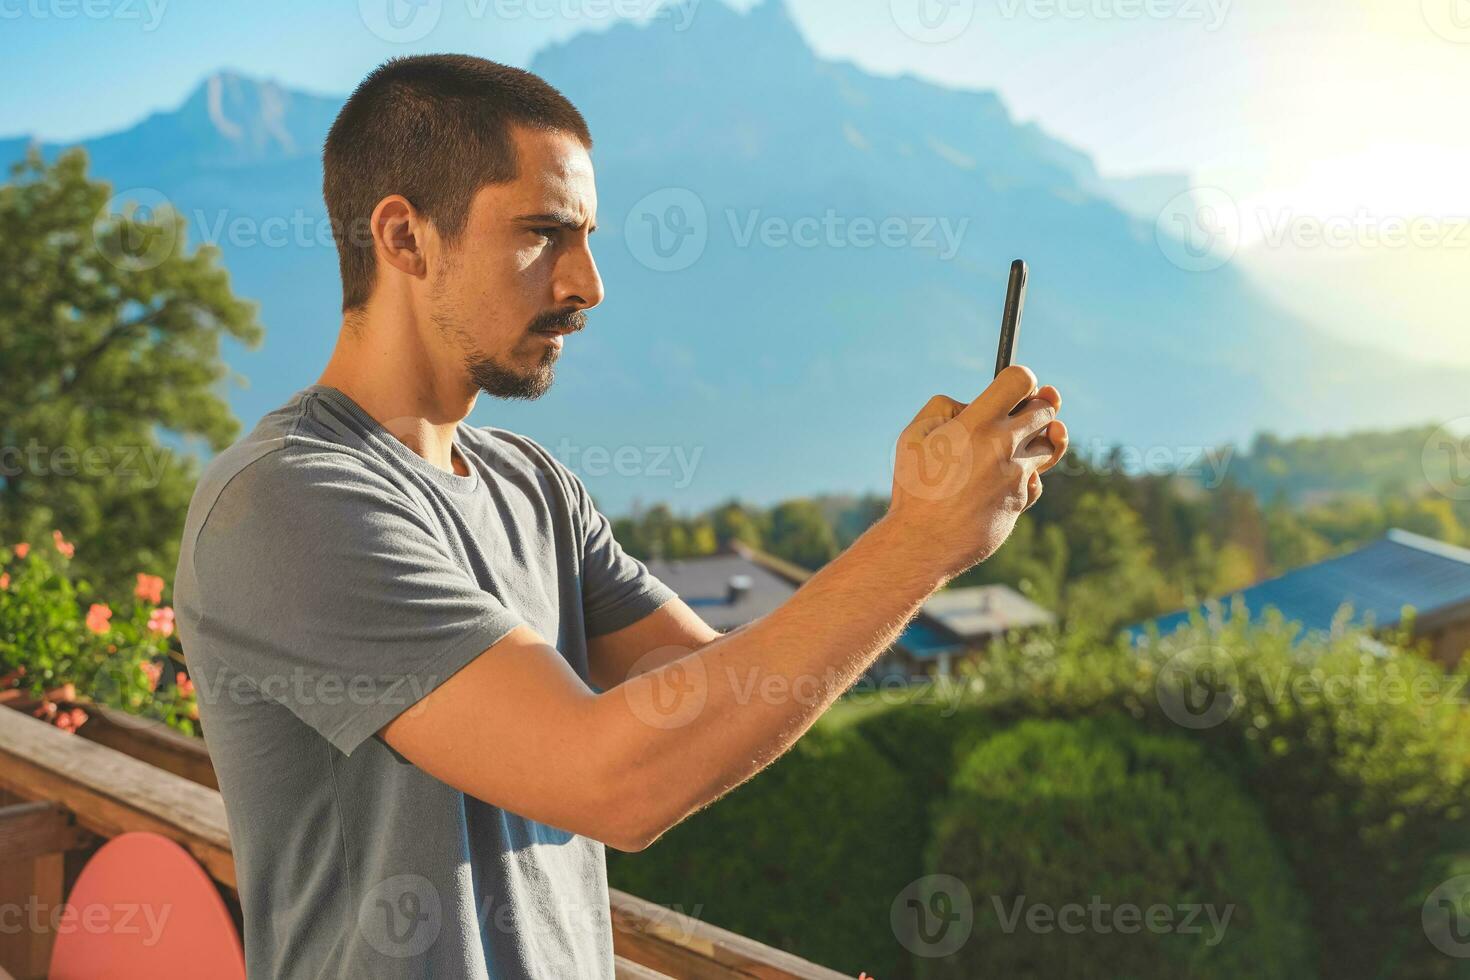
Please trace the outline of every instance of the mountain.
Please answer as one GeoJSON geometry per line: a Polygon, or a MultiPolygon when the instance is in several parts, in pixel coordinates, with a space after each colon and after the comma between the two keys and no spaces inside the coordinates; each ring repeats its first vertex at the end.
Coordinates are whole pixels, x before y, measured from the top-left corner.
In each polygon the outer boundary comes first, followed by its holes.
{"type": "MultiPolygon", "coordinates": [[[[989,380],[1007,265],[1019,254],[1033,267],[1020,358],[1062,389],[1077,445],[1083,449],[1118,443],[1186,462],[1203,447],[1269,430],[1285,435],[1414,424],[1460,415],[1470,371],[1408,363],[1333,340],[1281,308],[1233,265],[1197,273],[1170,264],[1148,213],[1184,186],[1179,175],[1106,181],[1085,153],[1015,119],[994,93],[950,90],[912,77],[882,78],[816,56],[777,0],[741,13],[711,2],[681,31],[662,18],[582,35],[543,51],[530,66],[577,102],[593,129],[600,201],[595,249],[609,296],[563,353],[553,391],[533,404],[482,401],[471,421],[525,431],[582,474],[606,510],[619,513],[637,499],[691,510],[737,494],[757,502],[826,491],[887,490],[895,435],[933,392],[969,398],[989,380]]],[[[152,189],[172,200],[190,221],[192,239],[218,242],[238,293],[259,300],[268,335],[262,351],[228,353],[251,387],[231,392],[233,407],[249,422],[315,378],[333,343],[339,314],[336,263],[320,198],[319,146],[340,101],[225,72],[210,78],[177,109],[85,144],[99,174],[124,195],[152,189]]],[[[17,157],[20,140],[0,147],[17,157]]]]}

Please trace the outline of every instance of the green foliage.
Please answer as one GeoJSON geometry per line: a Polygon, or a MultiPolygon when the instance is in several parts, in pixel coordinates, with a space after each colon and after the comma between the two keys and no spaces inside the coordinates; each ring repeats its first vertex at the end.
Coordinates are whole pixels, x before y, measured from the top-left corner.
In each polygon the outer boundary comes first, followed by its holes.
{"type": "Polygon", "coordinates": [[[1470,852],[1470,713],[1465,704],[1468,666],[1451,675],[1401,645],[1381,644],[1359,631],[1343,630],[1334,638],[1304,637],[1279,618],[1252,628],[1239,614],[1211,627],[1201,622],[1136,650],[1082,636],[1039,635],[995,647],[970,678],[984,689],[983,702],[1006,714],[1039,717],[1126,712],[1155,730],[1191,735],[1233,772],[1261,805],[1308,900],[1322,976],[1464,976],[1465,961],[1451,961],[1426,942],[1420,916],[1426,897],[1470,852]]]}
{"type": "Polygon", "coordinates": [[[905,792],[905,782],[896,767],[854,733],[813,731],[803,738],[789,754],[711,807],[689,818],[645,851],[635,854],[608,853],[611,885],[856,976],[859,969],[888,980],[909,976],[907,959],[886,928],[891,900],[914,876],[926,834],[920,812],[905,792]]]}
{"type": "Polygon", "coordinates": [[[213,248],[184,252],[184,220],[174,212],[111,204],[109,186],[87,179],[85,154],[72,150],[48,167],[35,153],[14,169],[0,190],[0,372],[0,541],[38,540],[53,528],[64,526],[79,544],[78,567],[99,584],[121,590],[136,570],[171,575],[195,474],[191,459],[166,448],[159,437],[198,438],[217,451],[234,439],[239,427],[215,389],[227,373],[218,356],[222,338],[254,344],[262,334],[250,306],[234,298],[213,248]]]}
{"type": "Polygon", "coordinates": [[[959,878],[973,903],[974,934],[950,956],[922,960],[922,976],[935,978],[1085,976],[1149,978],[1198,977],[1299,977],[1309,975],[1311,952],[1299,894],[1258,809],[1229,777],[1207,759],[1203,748],[1180,736],[1147,734],[1125,717],[1113,715],[1076,721],[1027,721],[980,744],[962,759],[939,819],[928,858],[929,871],[959,878]]]}
{"type": "Polygon", "coordinates": [[[162,581],[141,578],[133,595],[124,602],[103,602],[86,580],[72,580],[69,553],[74,546],[55,535],[45,546],[25,544],[0,551],[0,697],[33,709],[34,714],[71,731],[86,721],[86,708],[98,703],[164,722],[187,734],[194,734],[197,706],[193,687],[186,674],[172,667],[176,656],[169,641],[174,632],[172,608],[161,604],[162,581]]]}
{"type": "Polygon", "coordinates": [[[792,500],[780,504],[771,512],[767,546],[772,554],[809,569],[817,569],[837,555],[838,548],[835,534],[815,500],[792,500]]]}

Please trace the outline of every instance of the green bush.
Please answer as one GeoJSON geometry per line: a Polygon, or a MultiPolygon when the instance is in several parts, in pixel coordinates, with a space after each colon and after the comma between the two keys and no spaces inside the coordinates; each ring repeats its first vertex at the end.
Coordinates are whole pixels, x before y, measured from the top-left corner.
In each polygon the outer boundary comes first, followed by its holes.
{"type": "MultiPolygon", "coordinates": [[[[957,950],[915,943],[944,957],[923,960],[923,975],[936,978],[1085,976],[1145,978],[1202,977],[1300,977],[1310,975],[1312,956],[1302,902],[1259,810],[1233,781],[1185,736],[1148,734],[1129,719],[1116,715],[1076,721],[1027,721],[980,744],[962,760],[937,824],[928,859],[930,873],[958,878],[973,908],[973,933],[957,950]]],[[[943,930],[930,929],[930,943],[945,939],[943,930]]]]}
{"type": "Polygon", "coordinates": [[[1450,674],[1412,651],[1403,635],[1380,643],[1361,630],[1339,629],[1333,637],[1301,636],[1299,629],[1276,618],[1251,626],[1238,614],[1212,625],[1201,623],[1135,648],[1067,636],[1041,635],[993,649],[971,678],[986,691],[980,700],[995,712],[1045,717],[1124,711],[1155,731],[1189,735],[1235,775],[1261,806],[1308,901],[1320,975],[1339,977],[1470,977],[1470,960],[1449,958],[1427,940],[1422,919],[1426,898],[1470,856],[1470,715],[1466,705],[1466,667],[1450,674]]]}
{"type": "Polygon", "coordinates": [[[898,769],[854,733],[811,731],[786,756],[714,805],[692,816],[642,853],[609,853],[608,874],[612,886],[853,975],[864,970],[885,980],[909,976],[908,958],[887,927],[890,903],[919,868],[926,827],[898,769]]]}
{"type": "Polygon", "coordinates": [[[57,531],[44,546],[22,543],[0,550],[0,702],[23,708],[69,732],[86,723],[90,706],[100,704],[164,722],[189,735],[195,732],[197,701],[193,685],[173,657],[174,611],[163,603],[163,579],[139,574],[134,594],[125,602],[109,603],[94,595],[88,581],[71,579],[69,571],[74,546],[57,531]]]}

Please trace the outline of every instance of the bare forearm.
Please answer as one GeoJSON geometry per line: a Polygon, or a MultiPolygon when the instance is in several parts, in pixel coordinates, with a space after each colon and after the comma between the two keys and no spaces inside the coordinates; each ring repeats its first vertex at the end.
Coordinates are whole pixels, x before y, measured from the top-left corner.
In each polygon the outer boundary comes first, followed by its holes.
{"type": "Polygon", "coordinates": [[[639,808],[638,823],[654,835],[735,787],[785,752],[896,638],[927,597],[944,582],[924,553],[924,541],[882,520],[815,575],[777,610],[672,662],[639,675],[601,696],[610,731],[619,733],[610,747],[623,759],[621,785],[625,805],[639,808]]]}

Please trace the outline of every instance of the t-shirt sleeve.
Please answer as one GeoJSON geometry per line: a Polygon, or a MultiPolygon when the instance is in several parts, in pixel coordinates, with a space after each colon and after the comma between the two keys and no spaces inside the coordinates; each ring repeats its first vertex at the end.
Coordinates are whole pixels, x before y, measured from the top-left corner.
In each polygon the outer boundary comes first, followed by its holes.
{"type": "MultiPolygon", "coordinates": [[[[197,642],[209,647],[209,655],[248,678],[263,696],[280,703],[346,755],[523,621],[496,596],[485,590],[455,562],[434,519],[424,506],[356,460],[281,450],[249,464],[222,490],[194,542],[192,559],[196,588],[197,642]]],[[[209,678],[195,679],[202,692],[209,678]]]]}
{"type": "Polygon", "coordinates": [[[675,591],[653,575],[643,562],[627,554],[613,535],[611,522],[596,506],[580,477],[557,462],[569,484],[574,506],[579,512],[582,532],[581,555],[583,609],[587,636],[596,636],[612,632],[637,622],[676,596],[675,591]]]}

